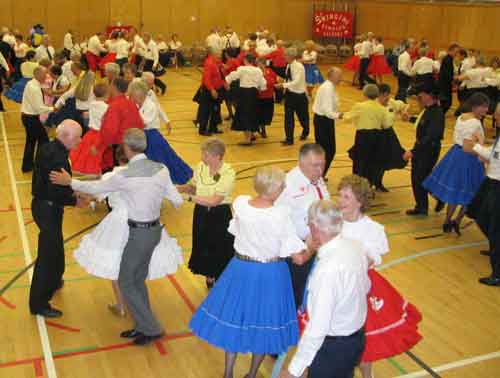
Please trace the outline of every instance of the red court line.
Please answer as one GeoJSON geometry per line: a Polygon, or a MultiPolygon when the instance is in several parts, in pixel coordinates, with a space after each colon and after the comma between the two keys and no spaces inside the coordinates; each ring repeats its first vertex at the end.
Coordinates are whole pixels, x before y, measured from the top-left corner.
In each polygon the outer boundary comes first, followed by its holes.
{"type": "Polygon", "coordinates": [[[20,360],[3,363],[0,364],[0,368],[5,368],[14,366],[30,364],[34,364],[37,360],[40,360],[40,357],[36,357],[38,358],[33,358],[20,360]]]}
{"type": "Polygon", "coordinates": [[[2,297],[0,297],[0,303],[4,304],[7,307],[11,309],[16,309],[16,306],[14,304],[2,297]]]}
{"type": "Polygon", "coordinates": [[[56,323],[46,320],[45,322],[47,326],[63,330],[70,332],[76,332],[74,333],[80,332],[80,329],[67,326],[56,323]]]}
{"type": "Polygon", "coordinates": [[[155,340],[155,345],[157,349],[161,356],[162,355],[166,355],[167,353],[165,348],[161,340],[157,340],[156,342],[155,340]]]}
{"type": "Polygon", "coordinates": [[[42,360],[40,359],[38,359],[33,362],[33,365],[35,373],[35,378],[42,378],[44,377],[44,373],[42,365],[42,360]]]}
{"type": "Polygon", "coordinates": [[[169,281],[170,281],[178,293],[181,297],[192,313],[194,313],[196,309],[196,308],[193,303],[192,303],[184,290],[178,282],[174,277],[175,276],[168,276],[169,281]]]}

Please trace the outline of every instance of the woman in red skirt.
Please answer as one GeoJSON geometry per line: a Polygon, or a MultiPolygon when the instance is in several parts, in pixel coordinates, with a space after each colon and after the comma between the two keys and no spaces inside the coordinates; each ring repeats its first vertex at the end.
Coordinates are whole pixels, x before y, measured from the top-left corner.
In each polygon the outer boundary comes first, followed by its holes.
{"type": "Polygon", "coordinates": [[[377,84],[381,84],[383,81],[382,79],[383,75],[388,75],[393,73],[391,67],[389,66],[385,57],[385,52],[381,37],[376,37],[374,43],[373,54],[371,57],[369,65],[367,69],[367,73],[376,77],[377,84]]]}
{"type": "Polygon", "coordinates": [[[89,130],[84,136],[77,148],[71,151],[69,157],[72,164],[72,171],[81,175],[100,176],[102,172],[113,168],[113,153],[111,148],[102,143],[100,131],[102,119],[108,107],[106,101],[109,94],[109,88],[107,84],[100,83],[94,86],[93,91],[95,98],[89,105],[89,130]]]}
{"type": "Polygon", "coordinates": [[[373,268],[382,262],[382,257],[389,249],[387,238],[383,226],[364,214],[369,206],[373,193],[367,180],[352,174],[341,179],[338,188],[337,204],[344,218],[342,234],[346,237],[360,242],[367,252],[371,261],[371,267],[368,273],[372,284],[368,297],[368,311],[365,325],[366,341],[365,349],[360,366],[363,378],[372,378],[372,362],[388,358],[405,352],[410,349],[420,341],[422,337],[418,332],[418,323],[423,319],[416,307],[406,301],[390,283],[373,268]]]}
{"type": "Polygon", "coordinates": [[[356,87],[359,76],[360,56],[359,56],[363,39],[364,39],[364,36],[356,36],[355,40],[356,42],[353,48],[354,52],[354,54],[344,65],[344,69],[354,72],[353,73],[352,85],[356,87]]]}

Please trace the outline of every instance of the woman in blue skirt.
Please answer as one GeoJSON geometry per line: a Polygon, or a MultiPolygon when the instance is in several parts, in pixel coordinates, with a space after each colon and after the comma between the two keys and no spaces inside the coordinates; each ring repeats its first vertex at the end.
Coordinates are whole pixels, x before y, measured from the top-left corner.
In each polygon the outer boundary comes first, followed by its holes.
{"type": "Polygon", "coordinates": [[[177,185],[186,183],[191,179],[193,172],[191,168],[179,157],[159,131],[160,127],[160,112],[159,105],[152,99],[148,96],[149,88],[143,79],[133,79],[129,86],[129,91],[131,99],[138,105],[140,113],[145,125],[144,129],[147,140],[147,147],[145,154],[149,159],[164,164],[168,169],[173,183],[177,185]]]}
{"type": "Polygon", "coordinates": [[[317,53],[315,49],[315,44],[313,40],[308,40],[305,44],[305,49],[302,55],[302,62],[304,66],[306,78],[307,90],[309,97],[311,97],[313,90],[315,86],[323,83],[324,79],[317,65],[317,53]]]}
{"type": "Polygon", "coordinates": [[[21,64],[20,68],[22,76],[19,80],[14,83],[10,89],[6,91],[5,96],[7,98],[18,103],[22,103],[22,99],[25,87],[28,81],[30,81],[33,77],[33,71],[38,65],[35,59],[35,51],[28,51],[26,55],[26,61],[21,64]]]}
{"type": "Polygon", "coordinates": [[[448,204],[443,230],[446,234],[453,231],[460,236],[460,224],[466,211],[466,207],[471,202],[485,177],[484,165],[478,157],[463,151],[463,140],[479,140],[481,144],[484,140],[484,132],[481,121],[486,115],[489,107],[489,100],[487,96],[481,93],[474,93],[467,101],[465,106],[466,112],[461,114],[458,118],[454,130],[454,145],[447,153],[422,184],[425,188],[441,201],[448,204]],[[460,208],[456,217],[452,219],[459,204],[460,208]]]}
{"type": "Polygon", "coordinates": [[[275,200],[284,189],[285,175],[283,171],[274,167],[267,167],[258,169],[253,181],[257,197],[241,196],[233,202],[233,218],[228,229],[235,237],[234,246],[236,253],[207,297],[195,313],[190,323],[190,327],[195,335],[226,352],[224,378],[233,378],[233,369],[238,353],[252,353],[252,362],[246,378],[255,378],[260,365],[266,354],[281,354],[298,342],[298,326],[290,274],[285,258],[292,255],[296,263],[302,263],[302,253],[308,247],[297,237],[288,208],[274,205],[275,200]]]}

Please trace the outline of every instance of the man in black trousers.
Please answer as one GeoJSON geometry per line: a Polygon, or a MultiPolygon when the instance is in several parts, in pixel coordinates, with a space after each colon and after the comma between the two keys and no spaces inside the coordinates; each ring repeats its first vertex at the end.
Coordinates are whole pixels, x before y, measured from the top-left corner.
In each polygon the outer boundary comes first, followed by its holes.
{"type": "Polygon", "coordinates": [[[341,118],[342,114],[338,112],[338,97],[336,91],[336,87],[341,80],[342,72],[339,68],[334,67],[329,70],[327,79],[318,89],[313,106],[314,119],[313,119],[315,135],[315,142],[325,149],[325,165],[323,173],[323,178],[327,181],[326,177],[331,164],[335,156],[336,151],[335,120],[341,118]]]}
{"type": "MultiPolygon", "coordinates": [[[[439,89],[434,85],[425,84],[416,88],[419,103],[424,109],[416,119],[416,141],[412,150],[405,153],[403,158],[406,160],[412,159],[411,180],[416,203],[415,208],[407,211],[407,215],[428,215],[428,192],[423,188],[422,183],[431,172],[438,160],[440,153],[445,124],[445,120],[443,110],[438,104],[437,98],[439,94],[439,89]]],[[[438,201],[437,211],[442,205],[438,201]]]]}
{"type": "Polygon", "coordinates": [[[373,33],[369,32],[367,35],[366,39],[362,42],[360,52],[359,80],[359,89],[362,91],[366,83],[372,84],[376,82],[368,75],[367,70],[370,62],[370,58],[373,52],[372,43],[373,37],[373,33]]]}
{"type": "Polygon", "coordinates": [[[29,303],[31,313],[52,318],[62,316],[62,312],[52,307],[49,302],[56,291],[62,287],[63,283],[62,278],[65,268],[64,244],[62,230],[63,215],[65,206],[77,206],[82,207],[86,205],[86,201],[76,197],[70,187],[65,187],[52,184],[49,179],[49,173],[55,170],[59,171],[63,169],[71,173],[71,169],[68,159],[69,150],[73,149],[79,144],[82,132],[80,125],[72,120],[65,120],[56,128],[56,139],[41,146],[37,153],[32,182],[32,212],[33,218],[39,229],[38,246],[38,254],[35,264],[31,285],[29,303]]]}
{"type": "Polygon", "coordinates": [[[305,69],[302,63],[296,59],[298,53],[296,48],[288,48],[285,53],[285,57],[287,62],[286,73],[286,83],[275,84],[277,89],[285,89],[285,102],[284,107],[285,115],[284,119],[285,139],[281,143],[285,146],[294,145],[295,114],[296,114],[303,129],[300,140],[306,140],[309,134],[309,121],[308,99],[306,93],[305,69]]]}
{"type": "Polygon", "coordinates": [[[448,111],[452,104],[452,88],[454,76],[454,59],[459,49],[459,44],[451,44],[448,49],[447,55],[443,59],[440,67],[438,83],[439,83],[439,98],[440,104],[444,114],[448,111]]]}

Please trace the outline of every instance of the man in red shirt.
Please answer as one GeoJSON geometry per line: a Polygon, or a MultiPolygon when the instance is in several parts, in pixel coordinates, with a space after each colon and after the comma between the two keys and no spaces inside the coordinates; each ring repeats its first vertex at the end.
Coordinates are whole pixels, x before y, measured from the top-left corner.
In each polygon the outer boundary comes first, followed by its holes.
{"type": "MultiPolygon", "coordinates": [[[[272,61],[270,66],[273,71],[279,76],[285,80],[286,74],[286,70],[287,62],[285,56],[285,50],[283,46],[283,41],[279,39],[276,43],[277,49],[270,53],[265,56],[266,59],[272,61]]],[[[283,99],[284,95],[284,91],[278,88],[275,93],[275,99],[276,103],[281,103],[283,99]]]]}
{"type": "Polygon", "coordinates": [[[214,133],[223,133],[217,129],[217,125],[222,122],[220,111],[220,105],[223,99],[225,87],[225,82],[222,75],[221,68],[222,70],[221,50],[209,48],[207,57],[204,63],[201,90],[200,88],[199,108],[198,112],[199,132],[200,135],[208,136],[214,133]]]}
{"type": "Polygon", "coordinates": [[[128,82],[122,78],[115,78],[112,83],[110,90],[112,95],[108,101],[109,106],[102,120],[102,124],[100,130],[102,142],[106,145],[114,148],[123,143],[123,135],[127,129],[134,128],[144,129],[144,123],[136,104],[125,96],[128,88],[128,82]]]}

